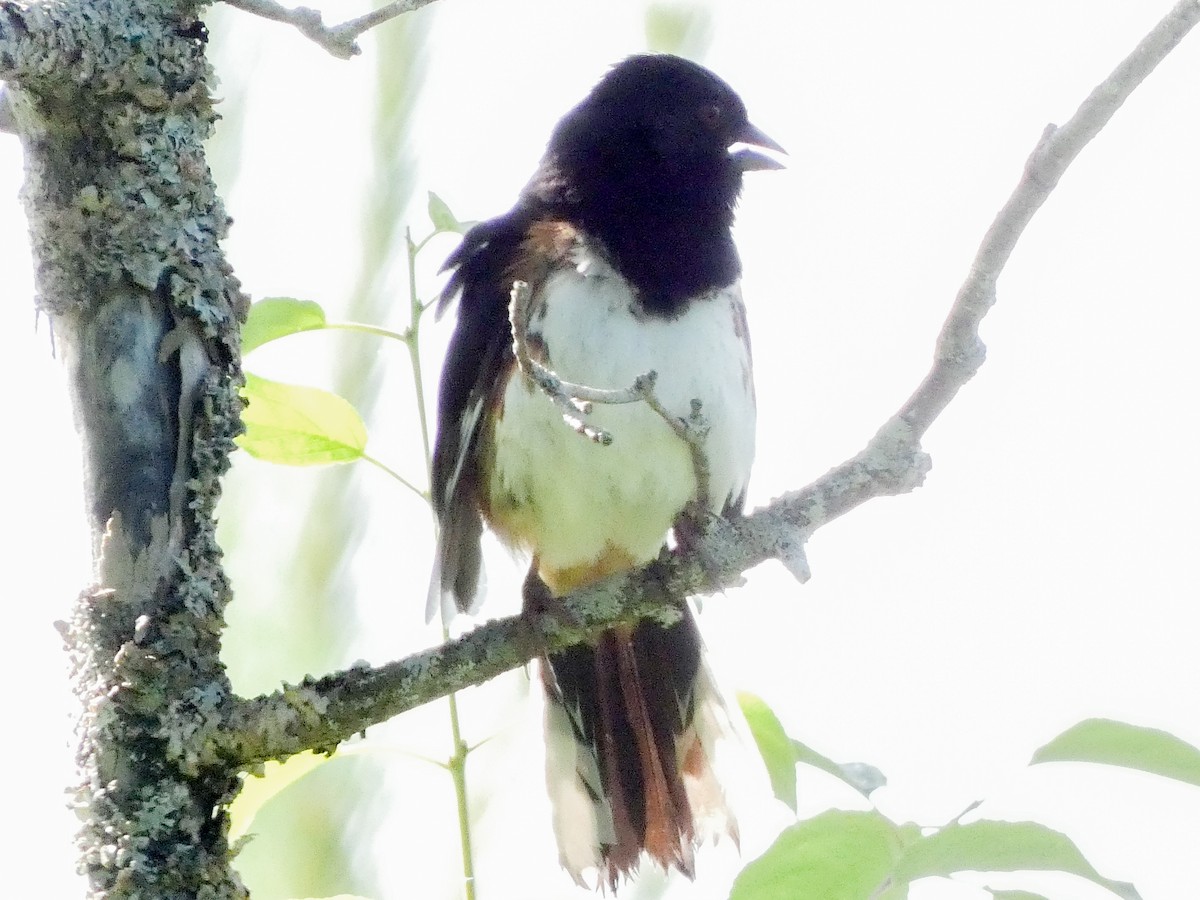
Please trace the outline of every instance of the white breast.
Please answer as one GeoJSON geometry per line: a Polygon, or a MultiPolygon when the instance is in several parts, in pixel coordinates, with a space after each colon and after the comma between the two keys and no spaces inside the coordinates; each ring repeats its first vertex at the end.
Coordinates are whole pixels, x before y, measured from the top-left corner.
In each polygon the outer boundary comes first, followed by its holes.
{"type": "MultiPolygon", "coordinates": [[[[502,416],[496,426],[490,489],[493,505],[511,506],[526,524],[520,537],[539,558],[542,569],[561,570],[587,565],[614,549],[640,565],[656,557],[672,524],[697,491],[690,450],[664,420],[643,403],[595,406],[587,421],[613,435],[610,446],[599,445],[572,431],[547,397],[515,369],[504,395],[502,416]]],[[[628,388],[641,373],[657,371],[655,394],[662,405],[674,415],[686,419],[696,398],[710,427],[704,447],[710,470],[709,496],[716,512],[746,488],[754,453],[755,406],[743,307],[738,284],[697,297],[674,319],[647,316],[633,307],[630,289],[622,277],[596,257],[581,252],[577,270],[555,274],[538,293],[545,306],[530,325],[530,338],[545,347],[546,362],[563,379],[597,388],[628,388]]]]}

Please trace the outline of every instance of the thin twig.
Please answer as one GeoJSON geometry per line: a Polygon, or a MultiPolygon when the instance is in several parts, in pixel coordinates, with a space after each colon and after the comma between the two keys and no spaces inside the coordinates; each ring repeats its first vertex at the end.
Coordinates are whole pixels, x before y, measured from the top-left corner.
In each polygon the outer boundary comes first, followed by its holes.
{"type": "Polygon", "coordinates": [[[584,418],[591,413],[592,404],[623,404],[643,402],[661,418],[687,445],[692,459],[697,488],[693,504],[700,510],[708,510],[710,471],[705,445],[710,426],[702,413],[700,399],[692,399],[690,414],[686,419],[673,414],[660,402],[655,391],[657,373],[652,370],[637,376],[629,387],[618,389],[603,389],[566,381],[551,369],[533,357],[529,347],[528,332],[532,295],[530,286],[525,281],[515,281],[510,294],[509,315],[514,355],[521,371],[560,409],[565,423],[577,433],[606,446],[612,443],[612,434],[589,425],[584,418]]]}
{"type": "MultiPolygon", "coordinates": [[[[464,900],[475,900],[475,867],[467,774],[467,763],[471,750],[463,739],[457,692],[452,690],[446,694],[452,746],[451,755],[444,765],[452,780],[459,830],[464,900]]],[[[424,387],[424,376],[420,349],[421,325],[428,305],[422,303],[418,295],[416,279],[417,258],[429,237],[415,243],[410,228],[406,227],[404,233],[408,264],[409,320],[404,339],[409,356],[414,396],[417,408],[427,482],[432,484],[433,476],[432,450],[424,387]]],[[[443,616],[442,630],[443,642],[450,641],[448,623],[443,616]]],[[[433,531],[436,541],[438,530],[438,519],[431,503],[433,531]]]]}
{"type": "Polygon", "coordinates": [[[1123,61],[1089,95],[1063,126],[1048,125],[1027,161],[1022,178],[985,235],[938,339],[934,364],[920,386],[898,412],[918,440],[985,360],[985,348],[979,337],[979,324],[996,300],[996,283],[1020,236],[1079,152],[1094,138],[1133,91],[1200,20],[1200,1],[1180,0],[1123,61]]]}
{"type": "Polygon", "coordinates": [[[356,39],[366,31],[389,20],[427,5],[434,0],[396,0],[366,14],[334,26],[325,25],[320,11],[307,7],[288,8],[273,0],[224,0],[230,5],[264,18],[289,24],[337,58],[348,59],[361,52],[356,39]]]}
{"type": "Polygon", "coordinates": [[[710,495],[710,467],[705,445],[710,426],[702,411],[702,401],[694,398],[691,402],[691,411],[686,420],[672,414],[660,403],[651,386],[646,387],[643,398],[649,407],[658,414],[687,446],[691,457],[697,487],[692,503],[695,510],[702,516],[709,511],[710,495]]]}
{"type": "Polygon", "coordinates": [[[601,389],[566,381],[532,356],[528,342],[529,311],[531,304],[531,288],[525,281],[515,281],[510,295],[509,316],[514,355],[521,371],[559,408],[565,422],[576,432],[597,443],[608,445],[613,441],[610,433],[587,424],[584,417],[590,414],[592,403],[611,404],[624,404],[644,401],[647,390],[652,388],[657,373],[652,371],[638,377],[630,387],[621,389],[601,389]]]}

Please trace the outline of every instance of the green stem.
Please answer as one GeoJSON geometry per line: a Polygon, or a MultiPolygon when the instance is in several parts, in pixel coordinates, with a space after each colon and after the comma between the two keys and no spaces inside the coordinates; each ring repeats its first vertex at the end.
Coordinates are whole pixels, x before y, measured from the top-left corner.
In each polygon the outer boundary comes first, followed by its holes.
{"type": "Polygon", "coordinates": [[[408,349],[413,378],[422,443],[427,472],[431,483],[432,473],[431,445],[425,400],[419,344],[421,316],[425,309],[417,294],[415,268],[415,258],[420,249],[413,244],[410,231],[406,229],[406,241],[409,256],[408,275],[410,295],[410,325],[404,337],[408,349]]]}
{"type": "MultiPolygon", "coordinates": [[[[456,693],[447,696],[453,749],[446,766],[451,775],[454,787],[459,826],[465,900],[476,900],[475,882],[466,771],[466,764],[470,749],[462,738],[456,693]]],[[[408,273],[410,304],[410,324],[403,338],[408,349],[419,420],[421,436],[429,482],[432,483],[432,467],[431,444],[425,402],[419,343],[421,317],[428,307],[420,301],[417,291],[415,268],[416,257],[429,238],[417,244],[413,242],[410,229],[405,229],[405,239],[408,255],[408,273]]],[[[450,636],[445,622],[443,622],[443,641],[448,641],[450,636]]]]}
{"type": "Polygon", "coordinates": [[[326,322],[323,328],[348,330],[385,337],[407,343],[408,339],[406,334],[376,326],[358,322],[347,321],[343,322],[326,322]]]}
{"type": "Polygon", "coordinates": [[[427,492],[418,487],[381,461],[364,452],[360,458],[365,462],[367,462],[375,466],[421,498],[428,502],[430,497],[427,492]]]}
{"type": "MultiPolygon", "coordinates": [[[[466,764],[470,749],[462,739],[457,708],[456,693],[449,693],[448,699],[452,737],[455,749],[447,764],[454,786],[459,824],[464,883],[464,893],[466,900],[475,900],[475,887],[468,793],[466,777],[466,764]]],[[[444,640],[449,640],[448,630],[443,626],[444,640]]]]}

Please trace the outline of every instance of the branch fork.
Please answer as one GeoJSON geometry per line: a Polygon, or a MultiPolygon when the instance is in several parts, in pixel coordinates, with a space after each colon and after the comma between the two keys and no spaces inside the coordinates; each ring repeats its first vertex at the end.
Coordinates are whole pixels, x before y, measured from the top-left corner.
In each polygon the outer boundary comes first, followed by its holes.
{"type": "Polygon", "coordinates": [[[337,58],[349,59],[362,52],[356,39],[373,27],[429,4],[433,0],[396,0],[366,14],[333,26],[325,25],[321,11],[304,6],[289,8],[273,0],[225,0],[230,5],[266,19],[290,24],[315,43],[337,58]]]}

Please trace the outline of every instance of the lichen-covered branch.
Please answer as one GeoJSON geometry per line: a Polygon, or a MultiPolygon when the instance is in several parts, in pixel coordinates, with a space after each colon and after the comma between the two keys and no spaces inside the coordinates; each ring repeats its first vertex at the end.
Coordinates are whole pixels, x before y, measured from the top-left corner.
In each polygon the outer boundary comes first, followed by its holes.
{"type": "Polygon", "coordinates": [[[379,667],[357,667],[250,700],[233,700],[226,711],[215,710],[203,734],[197,766],[224,764],[248,767],[309,749],[329,749],[371,725],[463,688],[475,686],[544,654],[594,639],[614,625],[652,617],[669,624],[680,616],[670,599],[737,584],[745,570],[770,558],[782,561],[799,577],[805,577],[803,542],[812,531],[874,496],[904,492],[915,486],[926,467],[923,458],[906,457],[900,444],[885,429],[863,452],[810,486],[723,527],[709,531],[685,553],[668,555],[645,569],[614,577],[563,598],[561,614],[528,619],[518,616],[494,620],[449,643],[379,667]]]}
{"type": "Polygon", "coordinates": [[[338,742],[378,722],[458,690],[484,682],[544,654],[594,639],[617,622],[633,622],[650,616],[669,623],[681,615],[668,598],[683,595],[672,590],[696,589],[701,582],[685,580],[693,574],[687,562],[669,561],[602,583],[572,597],[563,614],[530,619],[518,616],[495,620],[448,644],[375,668],[361,666],[318,679],[309,679],[266,696],[233,702],[223,719],[215,717],[204,737],[203,755],[196,761],[201,765],[220,763],[246,767],[311,748],[331,750],[338,742]]]}
{"type": "Polygon", "coordinates": [[[805,488],[782,496],[765,507],[705,533],[697,542],[642,571],[610,579],[564,598],[569,615],[526,622],[519,617],[493,621],[444,646],[377,668],[356,668],[252,700],[236,702],[206,730],[202,762],[249,766],[311,748],[330,748],[373,724],[446,694],[479,683],[538,656],[590,638],[611,625],[649,615],[667,619],[677,614],[663,598],[698,593],[737,583],[745,570],[769,559],[777,559],[802,581],[809,576],[803,545],[815,530],[874,497],[906,493],[921,484],[932,463],[919,444],[927,428],[984,361],[978,326],[995,300],[995,285],[1019,236],[1073,159],[1113,115],[1122,102],[1200,19],[1200,1],[1186,0],[1175,7],[1060,128],[1049,127],[1036,146],[1018,186],[988,231],[939,337],[933,367],[916,391],[860,452],[805,488]],[[572,617],[580,624],[569,628],[563,621],[572,617]]]}
{"type": "Polygon", "coordinates": [[[819,526],[879,493],[900,493],[914,486],[910,470],[922,471],[922,463],[897,455],[886,435],[877,438],[869,448],[813,485],[723,527],[711,530],[685,554],[668,555],[644,569],[605,580],[564,598],[560,614],[527,619],[520,615],[492,621],[449,643],[379,667],[356,667],[318,679],[311,679],[260,698],[231,701],[227,711],[214,710],[202,737],[197,766],[224,764],[247,767],[310,749],[327,749],[379,722],[455,691],[482,683],[542,655],[595,639],[614,625],[652,617],[669,624],[681,614],[670,599],[737,584],[745,570],[770,558],[782,560],[801,574],[804,538],[819,526]],[[881,458],[886,451],[894,462],[881,458]]]}

